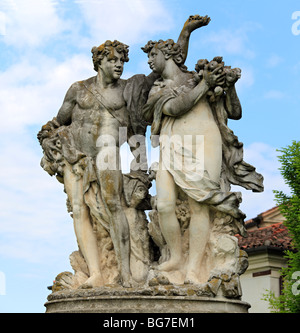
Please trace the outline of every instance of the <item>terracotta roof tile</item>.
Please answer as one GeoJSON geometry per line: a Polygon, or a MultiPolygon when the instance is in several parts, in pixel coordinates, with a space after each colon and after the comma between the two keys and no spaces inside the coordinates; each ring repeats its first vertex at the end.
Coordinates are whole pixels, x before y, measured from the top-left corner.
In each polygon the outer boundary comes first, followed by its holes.
{"type": "Polygon", "coordinates": [[[292,244],[292,240],[288,233],[288,229],[284,226],[282,222],[269,226],[250,231],[248,231],[248,237],[244,238],[238,235],[239,244],[240,248],[244,250],[258,248],[263,246],[272,247],[278,248],[282,250],[289,250],[293,249],[292,244]]]}

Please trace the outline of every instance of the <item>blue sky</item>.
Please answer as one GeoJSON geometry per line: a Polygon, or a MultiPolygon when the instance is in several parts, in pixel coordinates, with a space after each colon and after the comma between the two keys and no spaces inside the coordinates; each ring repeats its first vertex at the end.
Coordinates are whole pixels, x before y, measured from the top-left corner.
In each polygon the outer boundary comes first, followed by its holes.
{"type": "Polygon", "coordinates": [[[245,160],[254,165],[265,178],[265,192],[260,194],[242,191],[244,200],[241,207],[249,219],[274,206],[273,189],[288,190],[279,173],[276,149],[287,146],[294,140],[299,140],[300,100],[300,6],[298,0],[276,1],[247,0],[243,1],[159,0],[112,0],[108,1],[82,0],[0,0],[0,146],[2,151],[0,169],[0,312],[45,312],[44,303],[49,292],[46,287],[50,285],[57,274],[70,268],[68,257],[77,248],[71,219],[66,210],[66,198],[61,184],[44,172],[39,165],[42,154],[36,136],[41,126],[56,115],[68,87],[74,82],[94,75],[90,50],[95,45],[99,45],[107,39],[117,39],[130,45],[129,62],[125,64],[123,78],[128,78],[135,74],[150,73],[146,56],[140,49],[150,39],[154,40],[172,38],[176,40],[185,21],[192,14],[209,15],[212,19],[209,25],[194,32],[191,37],[189,52],[186,64],[192,71],[198,59],[206,58],[210,60],[217,55],[223,56],[225,64],[242,68],[242,77],[236,86],[243,108],[243,118],[238,121],[230,121],[230,126],[244,144],[245,160]]]}

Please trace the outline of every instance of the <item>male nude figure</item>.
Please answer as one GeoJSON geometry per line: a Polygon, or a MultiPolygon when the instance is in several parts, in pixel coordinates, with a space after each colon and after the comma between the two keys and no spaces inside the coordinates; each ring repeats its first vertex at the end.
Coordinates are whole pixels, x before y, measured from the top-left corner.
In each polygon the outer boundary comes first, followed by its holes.
{"type": "MultiPolygon", "coordinates": [[[[96,76],[86,80],[77,82],[72,85],[67,93],[62,106],[58,112],[57,119],[60,125],[71,125],[74,136],[76,149],[97,161],[96,171],[102,198],[110,214],[110,232],[119,266],[121,278],[124,286],[130,286],[131,277],[129,265],[129,257],[130,251],[128,222],[121,206],[122,180],[122,174],[120,169],[119,148],[123,142],[119,142],[119,127],[128,125],[128,113],[123,95],[123,91],[126,81],[120,79],[123,71],[124,62],[128,60],[128,47],[117,41],[112,42],[108,41],[93,50],[94,69],[98,72],[96,76]],[[103,156],[116,163],[109,168],[102,168],[101,164],[103,156]],[[104,145],[102,138],[106,141],[104,145]]],[[[66,190],[72,202],[74,226],[79,246],[90,270],[90,278],[86,283],[94,287],[102,284],[97,247],[97,241],[90,222],[88,208],[83,202],[82,181],[74,182],[73,176],[65,174],[64,181],[66,190]]]]}

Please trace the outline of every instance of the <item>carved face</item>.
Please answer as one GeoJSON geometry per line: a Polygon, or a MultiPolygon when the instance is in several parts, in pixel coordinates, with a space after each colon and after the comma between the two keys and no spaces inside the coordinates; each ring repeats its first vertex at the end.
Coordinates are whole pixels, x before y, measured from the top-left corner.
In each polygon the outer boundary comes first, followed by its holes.
{"type": "Polygon", "coordinates": [[[150,67],[155,73],[160,74],[164,71],[165,65],[165,61],[166,63],[165,57],[161,50],[157,49],[158,48],[153,47],[150,52],[149,51],[148,58],[149,58],[148,63],[150,67]]]}
{"type": "Polygon", "coordinates": [[[146,187],[142,184],[141,184],[137,186],[136,187],[133,194],[132,193],[131,204],[132,207],[136,207],[146,196],[148,192],[146,187]]]}
{"type": "Polygon", "coordinates": [[[121,76],[123,72],[124,62],[124,55],[118,52],[113,48],[111,48],[111,53],[103,58],[100,65],[98,67],[98,71],[100,70],[105,77],[112,80],[118,80],[121,76]]]}

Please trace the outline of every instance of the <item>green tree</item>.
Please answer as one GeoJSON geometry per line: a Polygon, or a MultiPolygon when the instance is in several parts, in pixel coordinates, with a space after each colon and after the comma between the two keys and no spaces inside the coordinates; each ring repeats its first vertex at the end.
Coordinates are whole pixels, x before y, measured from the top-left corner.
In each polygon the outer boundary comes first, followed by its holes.
{"type": "Polygon", "coordinates": [[[291,193],[288,195],[280,191],[274,191],[276,200],[277,203],[281,212],[286,219],[285,224],[293,241],[293,244],[295,251],[286,251],[285,255],[288,261],[288,267],[282,269],[283,285],[282,295],[276,297],[271,293],[264,296],[269,300],[271,307],[276,312],[300,313],[300,228],[300,141],[293,141],[292,145],[277,151],[283,153],[278,157],[282,167],[279,169],[287,185],[289,186],[291,193]]]}

